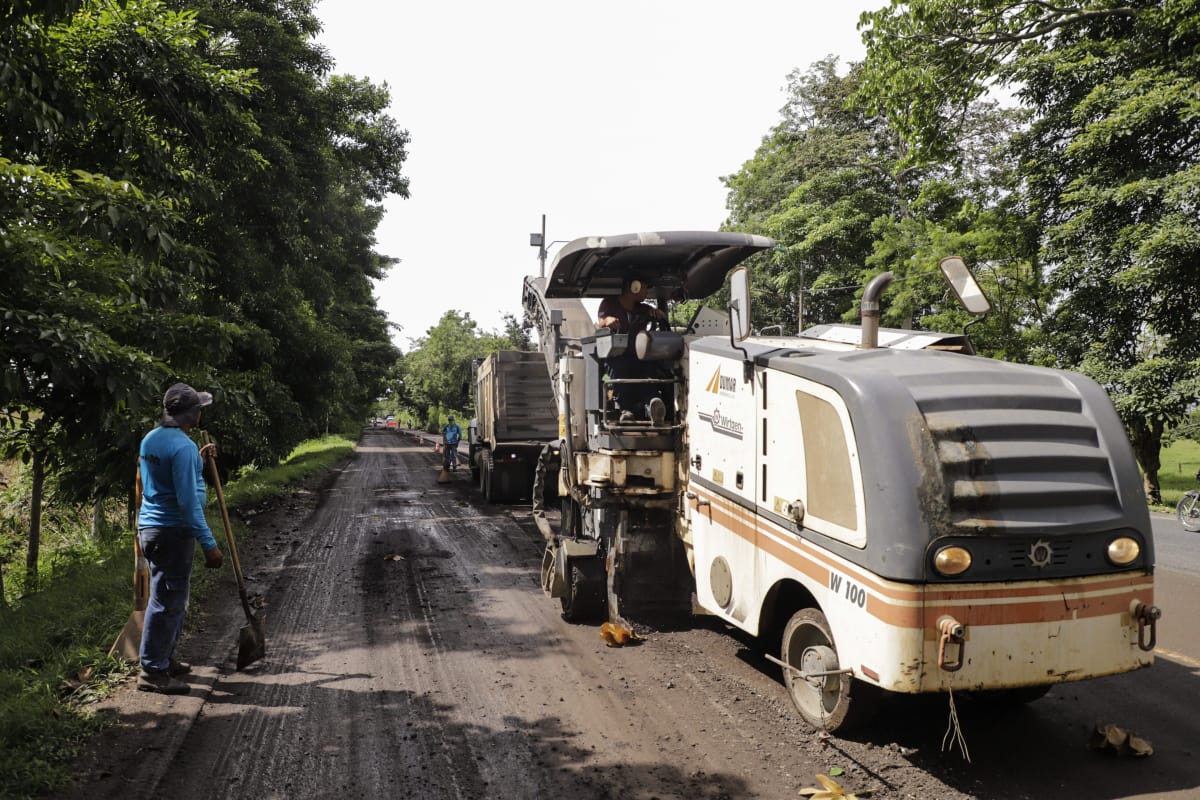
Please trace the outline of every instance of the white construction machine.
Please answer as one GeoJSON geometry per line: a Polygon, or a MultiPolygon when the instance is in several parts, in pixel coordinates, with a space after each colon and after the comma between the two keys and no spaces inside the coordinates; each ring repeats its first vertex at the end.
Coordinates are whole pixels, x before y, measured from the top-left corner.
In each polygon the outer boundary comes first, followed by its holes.
{"type": "MultiPolygon", "coordinates": [[[[1159,610],[1153,604],[1153,541],[1139,474],[1123,427],[1103,389],[1079,374],[990,360],[972,355],[965,335],[879,329],[879,297],[892,276],[880,275],[864,290],[862,326],[820,326],[795,337],[752,336],[749,282],[744,260],[775,245],[765,237],[725,232],[662,232],[579,239],[561,248],[548,277],[525,280],[526,315],[538,325],[559,411],[561,522],[544,555],[543,587],[570,621],[601,619],[657,622],[692,613],[712,614],[769,644],[797,710],[811,725],[835,732],[867,719],[880,692],[927,693],[960,690],[1021,702],[1038,698],[1054,684],[1150,666],[1159,610]],[[709,297],[730,281],[730,302],[724,312],[702,307],[685,328],[626,336],[595,329],[578,300],[615,295],[630,275],[649,283],[660,307],[681,290],[694,299],[709,297]],[[611,403],[616,381],[605,378],[605,361],[633,347],[648,369],[639,382],[656,385],[667,402],[666,419],[622,421],[611,403]]],[[[970,312],[984,313],[988,303],[960,259],[945,259],[942,270],[970,312]]]]}

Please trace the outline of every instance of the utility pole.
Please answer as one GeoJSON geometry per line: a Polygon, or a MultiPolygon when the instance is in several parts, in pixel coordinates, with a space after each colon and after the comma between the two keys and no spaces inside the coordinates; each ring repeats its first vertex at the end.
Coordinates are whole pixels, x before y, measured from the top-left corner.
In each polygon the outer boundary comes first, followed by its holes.
{"type": "Polygon", "coordinates": [[[546,215],[542,214],[541,233],[530,233],[530,245],[538,247],[539,251],[538,255],[540,267],[539,276],[545,278],[545,265],[547,253],[545,239],[546,219],[546,215]]]}
{"type": "Polygon", "coordinates": [[[804,289],[805,267],[803,261],[800,266],[800,277],[799,288],[797,298],[797,303],[798,325],[797,335],[802,334],[804,329],[804,289]]]}

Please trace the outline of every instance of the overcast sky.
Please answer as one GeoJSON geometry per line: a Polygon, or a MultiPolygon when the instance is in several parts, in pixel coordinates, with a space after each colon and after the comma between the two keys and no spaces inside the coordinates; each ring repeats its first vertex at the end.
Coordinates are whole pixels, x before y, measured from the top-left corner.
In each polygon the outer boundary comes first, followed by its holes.
{"type": "Polygon", "coordinates": [[[522,276],[538,273],[537,249],[528,244],[546,214],[547,241],[651,230],[716,230],[726,218],[723,178],[752,157],[763,136],[778,122],[788,73],[833,53],[846,61],[864,57],[856,22],[861,12],[885,5],[883,0],[610,0],[606,3],[542,0],[390,3],[377,0],[320,0],[316,10],[325,25],[320,40],[336,61],[336,73],[361,76],[391,88],[391,115],[412,137],[403,171],[410,181],[411,199],[389,198],[376,249],[400,260],[377,288],[381,308],[403,329],[393,337],[405,351],[451,308],[466,312],[485,330],[500,329],[505,311],[519,317],[522,276]]]}

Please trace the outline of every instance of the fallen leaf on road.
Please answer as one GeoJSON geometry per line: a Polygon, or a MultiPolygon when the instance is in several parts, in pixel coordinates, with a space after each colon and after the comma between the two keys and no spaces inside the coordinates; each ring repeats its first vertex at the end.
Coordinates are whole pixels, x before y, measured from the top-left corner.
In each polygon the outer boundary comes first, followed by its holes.
{"type": "Polygon", "coordinates": [[[390,553],[383,556],[383,560],[396,561],[401,561],[406,559],[398,554],[390,553]]]}
{"type": "Polygon", "coordinates": [[[1139,737],[1132,732],[1111,724],[1105,725],[1097,724],[1091,734],[1089,741],[1089,748],[1096,750],[1114,753],[1119,756],[1130,755],[1138,757],[1144,757],[1153,754],[1153,747],[1148,741],[1139,737]]]}
{"type": "Polygon", "coordinates": [[[609,647],[620,647],[632,641],[640,641],[642,637],[638,636],[634,631],[618,623],[606,622],[602,624],[599,635],[609,647]]]}
{"type": "Polygon", "coordinates": [[[800,790],[799,794],[817,800],[856,800],[869,794],[873,790],[861,790],[857,793],[849,793],[839,784],[826,775],[817,774],[816,777],[822,788],[808,787],[800,790]]]}

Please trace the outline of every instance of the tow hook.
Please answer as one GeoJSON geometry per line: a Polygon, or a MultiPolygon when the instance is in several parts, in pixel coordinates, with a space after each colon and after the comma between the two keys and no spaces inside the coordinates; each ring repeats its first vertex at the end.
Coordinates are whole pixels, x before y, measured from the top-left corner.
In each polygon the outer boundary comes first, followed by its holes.
{"type": "Polygon", "coordinates": [[[938,628],[940,635],[938,654],[938,665],[943,671],[954,672],[960,670],[963,664],[965,649],[965,627],[951,616],[945,615],[938,619],[938,628]],[[953,644],[957,646],[957,660],[951,662],[947,660],[946,649],[947,644],[953,644]]]}
{"type": "Polygon", "coordinates": [[[1152,651],[1156,645],[1157,621],[1161,618],[1162,612],[1157,606],[1147,605],[1136,600],[1132,602],[1131,615],[1137,620],[1138,628],[1138,647],[1144,651],[1152,651]],[[1149,628],[1149,641],[1146,641],[1146,632],[1149,628]]]}

